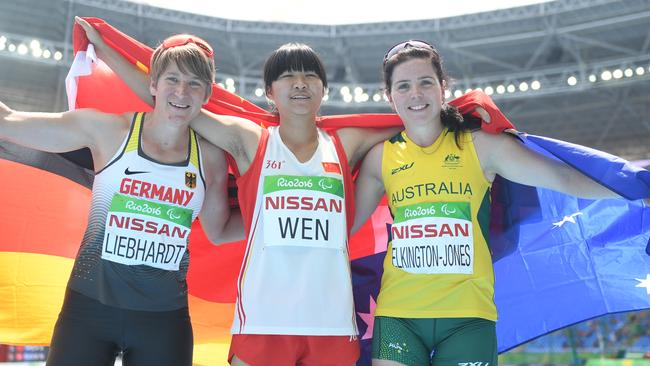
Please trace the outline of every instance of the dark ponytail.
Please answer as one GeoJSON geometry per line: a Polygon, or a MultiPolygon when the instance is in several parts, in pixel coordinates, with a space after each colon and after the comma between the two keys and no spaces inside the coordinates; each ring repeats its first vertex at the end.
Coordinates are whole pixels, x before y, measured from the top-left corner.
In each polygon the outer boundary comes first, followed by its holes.
{"type": "Polygon", "coordinates": [[[448,131],[454,133],[455,141],[457,146],[462,149],[460,142],[461,135],[466,131],[473,131],[479,129],[480,127],[481,120],[471,115],[462,115],[459,110],[455,107],[445,103],[441,111],[440,116],[442,125],[448,129],[448,131]]]}

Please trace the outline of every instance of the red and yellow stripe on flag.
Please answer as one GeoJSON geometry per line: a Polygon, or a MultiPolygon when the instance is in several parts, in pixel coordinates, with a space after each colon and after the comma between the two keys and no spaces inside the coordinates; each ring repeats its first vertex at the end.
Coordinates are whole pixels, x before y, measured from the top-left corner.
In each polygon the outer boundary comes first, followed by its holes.
{"type": "MultiPolygon", "coordinates": [[[[0,330],[0,343],[23,345],[48,345],[62,303],[66,285],[86,224],[91,192],[87,187],[66,177],[66,167],[73,164],[54,154],[39,154],[31,161],[23,158],[21,162],[0,159],[0,177],[1,181],[0,200],[4,205],[0,213],[2,236],[0,244],[0,330]],[[59,167],[48,166],[54,173],[27,164],[38,165],[44,156],[60,161],[59,167]]],[[[241,245],[231,244],[218,249],[208,242],[199,224],[195,223],[191,240],[192,263],[188,281],[193,284],[188,297],[195,338],[195,365],[216,365],[225,364],[230,340],[229,330],[234,310],[234,285],[237,272],[236,262],[240,261],[241,245]],[[229,262],[219,267],[220,261],[229,262]]],[[[10,158],[16,154],[3,154],[3,158],[10,158]]],[[[27,148],[19,152],[29,152],[27,148]]]]}
{"type": "Polygon", "coordinates": [[[0,343],[21,344],[49,344],[52,330],[61,306],[66,283],[85,227],[90,198],[90,190],[62,176],[12,161],[0,159],[0,178],[2,182],[0,191],[2,234],[0,249],[0,321],[0,343]]]}

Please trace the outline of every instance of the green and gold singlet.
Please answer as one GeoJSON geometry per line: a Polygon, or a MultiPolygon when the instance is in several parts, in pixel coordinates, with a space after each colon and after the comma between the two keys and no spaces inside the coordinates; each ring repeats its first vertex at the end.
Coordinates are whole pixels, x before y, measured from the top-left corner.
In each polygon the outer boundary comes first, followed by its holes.
{"type": "Polygon", "coordinates": [[[452,318],[475,317],[495,321],[497,316],[494,300],[494,277],[491,257],[487,243],[489,224],[490,200],[490,183],[484,176],[473,144],[471,131],[461,134],[460,149],[456,144],[454,134],[445,129],[433,145],[424,148],[417,145],[403,132],[385,142],[382,160],[382,174],[391,213],[394,220],[390,233],[376,315],[406,318],[452,318]]]}

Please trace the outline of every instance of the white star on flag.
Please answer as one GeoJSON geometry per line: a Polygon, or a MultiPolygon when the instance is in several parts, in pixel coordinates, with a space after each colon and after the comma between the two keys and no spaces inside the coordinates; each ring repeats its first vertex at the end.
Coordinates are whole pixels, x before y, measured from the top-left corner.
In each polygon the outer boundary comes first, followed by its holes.
{"type": "Polygon", "coordinates": [[[376,305],[374,298],[370,296],[369,308],[369,312],[367,313],[358,312],[358,314],[361,318],[367,325],[367,328],[364,334],[361,338],[361,340],[370,339],[372,338],[374,326],[374,316],[376,305]]]}
{"type": "Polygon", "coordinates": [[[650,274],[647,274],[645,279],[641,279],[635,278],[638,282],[641,282],[634,287],[643,287],[645,288],[648,295],[650,295],[650,274]]]}
{"type": "Polygon", "coordinates": [[[553,223],[554,227],[562,227],[565,223],[570,222],[575,224],[576,222],[575,217],[579,216],[580,215],[584,215],[580,212],[575,212],[577,213],[574,213],[569,216],[564,216],[564,217],[561,221],[553,223]]]}

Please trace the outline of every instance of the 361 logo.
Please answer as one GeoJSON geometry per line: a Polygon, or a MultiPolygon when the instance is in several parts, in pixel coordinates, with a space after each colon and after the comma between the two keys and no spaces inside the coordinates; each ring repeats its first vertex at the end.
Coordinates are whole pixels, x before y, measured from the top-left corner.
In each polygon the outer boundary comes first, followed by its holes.
{"type": "Polygon", "coordinates": [[[286,162],[284,161],[270,160],[266,160],[265,169],[281,169],[283,164],[286,162]]]}

